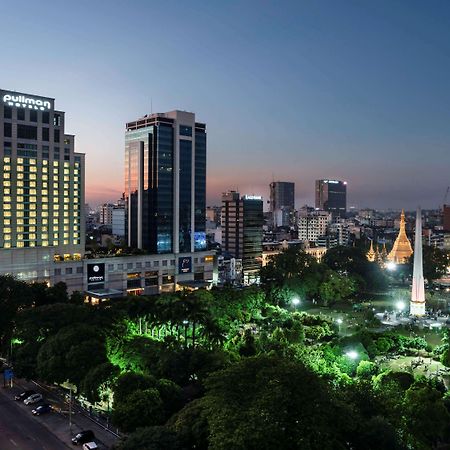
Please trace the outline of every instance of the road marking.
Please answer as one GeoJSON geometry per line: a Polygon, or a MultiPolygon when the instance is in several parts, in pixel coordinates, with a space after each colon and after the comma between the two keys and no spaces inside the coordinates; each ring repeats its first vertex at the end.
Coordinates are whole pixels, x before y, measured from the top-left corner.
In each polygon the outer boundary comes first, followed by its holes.
{"type": "Polygon", "coordinates": [[[12,439],[10,439],[10,441],[14,446],[18,447],[18,444],[12,439]]]}

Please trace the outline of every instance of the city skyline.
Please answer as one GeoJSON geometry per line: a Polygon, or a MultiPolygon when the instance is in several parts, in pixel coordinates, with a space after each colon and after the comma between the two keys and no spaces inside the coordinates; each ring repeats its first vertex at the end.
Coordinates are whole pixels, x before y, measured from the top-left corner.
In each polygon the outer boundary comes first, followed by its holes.
{"type": "Polygon", "coordinates": [[[384,2],[368,5],[305,2],[297,3],[286,2],[283,9],[268,3],[208,5],[198,2],[179,4],[175,16],[169,5],[152,5],[137,1],[131,9],[109,4],[107,16],[101,6],[80,2],[57,12],[50,3],[36,4],[24,1],[25,14],[17,15],[13,4],[4,5],[4,21],[0,35],[7,38],[20,31],[14,44],[4,49],[8,68],[0,76],[1,88],[57,98],[59,107],[68,112],[68,132],[75,134],[77,151],[86,154],[86,200],[93,204],[117,200],[123,191],[125,123],[140,115],[177,109],[195,112],[199,120],[208,123],[208,167],[207,204],[219,204],[221,193],[231,189],[268,198],[270,181],[276,180],[296,182],[296,207],[314,202],[314,180],[322,178],[342,179],[348,181],[348,206],[404,209],[436,208],[441,204],[448,184],[450,99],[447,76],[449,65],[449,31],[446,26],[450,17],[450,6],[437,2],[432,10],[417,2],[399,3],[384,2]],[[133,44],[135,53],[144,57],[129,60],[126,52],[133,44]],[[40,42],[40,51],[32,54],[29,43],[40,42]],[[68,27],[65,18],[69,15],[76,26],[68,27]]]}

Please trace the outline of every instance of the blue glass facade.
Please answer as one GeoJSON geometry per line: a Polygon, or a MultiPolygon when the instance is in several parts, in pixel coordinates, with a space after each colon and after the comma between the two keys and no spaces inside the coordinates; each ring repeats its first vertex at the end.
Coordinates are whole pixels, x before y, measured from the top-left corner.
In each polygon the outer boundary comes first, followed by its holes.
{"type": "Polygon", "coordinates": [[[206,250],[206,133],[204,129],[196,129],[195,136],[195,209],[194,213],[195,221],[195,226],[194,245],[195,251],[199,251],[206,250]]]}
{"type": "Polygon", "coordinates": [[[191,221],[192,201],[191,197],[192,191],[192,141],[180,139],[180,151],[179,162],[180,166],[179,191],[179,252],[191,252],[191,230],[192,226],[191,221]]]}

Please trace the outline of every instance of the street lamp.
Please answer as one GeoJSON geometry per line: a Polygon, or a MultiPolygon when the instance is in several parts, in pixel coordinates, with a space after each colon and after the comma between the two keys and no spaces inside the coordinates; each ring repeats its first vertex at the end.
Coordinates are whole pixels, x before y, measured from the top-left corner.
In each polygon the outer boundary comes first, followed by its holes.
{"type": "Polygon", "coordinates": [[[336,322],[338,325],[339,334],[341,331],[341,326],[343,322],[343,319],[342,318],[338,318],[337,317],[336,322]]]}
{"type": "Polygon", "coordinates": [[[298,297],[294,297],[291,301],[294,306],[294,308],[298,308],[297,307],[300,303],[300,299],[298,297]]]}
{"type": "Polygon", "coordinates": [[[352,360],[356,360],[358,357],[359,356],[357,351],[353,350],[350,350],[345,353],[346,356],[352,360]]]}
{"type": "Polygon", "coordinates": [[[402,312],[405,308],[405,303],[402,301],[397,301],[396,304],[396,309],[400,312],[402,312]]]}

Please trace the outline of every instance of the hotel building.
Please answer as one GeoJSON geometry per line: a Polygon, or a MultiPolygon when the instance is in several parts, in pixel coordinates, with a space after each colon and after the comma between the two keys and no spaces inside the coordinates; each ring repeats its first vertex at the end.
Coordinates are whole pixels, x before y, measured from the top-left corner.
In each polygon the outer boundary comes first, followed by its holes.
{"type": "Polygon", "coordinates": [[[0,243],[0,265],[2,273],[20,274],[23,279],[41,279],[50,277],[50,267],[54,261],[79,260],[83,257],[85,227],[84,206],[84,154],[74,152],[75,136],[65,133],[65,113],[55,109],[55,102],[53,98],[0,90],[0,158],[2,166],[1,176],[0,243]]]}

